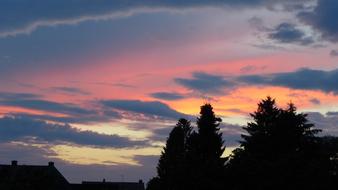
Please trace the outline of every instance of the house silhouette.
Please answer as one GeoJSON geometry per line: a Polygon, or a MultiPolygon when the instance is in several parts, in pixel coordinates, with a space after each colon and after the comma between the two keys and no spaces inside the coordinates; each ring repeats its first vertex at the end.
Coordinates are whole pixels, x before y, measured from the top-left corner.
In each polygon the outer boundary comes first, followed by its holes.
{"type": "Polygon", "coordinates": [[[92,182],[84,181],[80,184],[70,184],[64,176],[58,171],[53,162],[49,162],[48,165],[39,166],[31,165],[18,165],[18,162],[14,160],[10,165],[0,165],[0,190],[144,190],[144,184],[141,179],[139,182],[106,182],[105,180],[100,182],[92,182]]]}
{"type": "Polygon", "coordinates": [[[144,190],[144,184],[141,179],[138,183],[128,182],[104,182],[106,181],[98,182],[94,182],[84,181],[80,184],[71,184],[71,185],[73,189],[71,190],[144,190]]]}

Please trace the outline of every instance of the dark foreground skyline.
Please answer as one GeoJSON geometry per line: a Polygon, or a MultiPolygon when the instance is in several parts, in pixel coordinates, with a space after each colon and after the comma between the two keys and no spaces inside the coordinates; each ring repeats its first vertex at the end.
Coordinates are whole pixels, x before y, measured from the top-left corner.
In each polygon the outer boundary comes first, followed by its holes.
{"type": "Polygon", "coordinates": [[[83,181],[80,183],[70,183],[58,170],[55,166],[54,162],[48,162],[48,165],[19,165],[17,160],[13,160],[9,165],[4,164],[0,164],[0,188],[4,190],[42,190],[46,189],[51,190],[144,190],[145,188],[143,181],[141,179],[137,182],[127,182],[123,181],[119,182],[115,182],[107,181],[104,179],[101,181],[83,181]]]}
{"type": "Polygon", "coordinates": [[[326,190],[338,188],[338,136],[324,136],[320,135],[321,130],[307,120],[307,114],[297,113],[296,105],[289,103],[286,109],[277,106],[275,99],[268,97],[259,102],[256,111],[250,114],[253,120],[242,129],[246,132],[241,135],[240,147],[234,150],[230,156],[223,158],[223,153],[226,149],[220,128],[221,118],[217,117],[210,104],[205,104],[201,106],[200,116],[196,120],[197,129],[192,128],[190,121],[183,118],[179,120],[170,133],[157,165],[157,175],[148,182],[147,190],[177,190],[188,189],[203,190],[207,189],[216,190],[221,190],[225,189],[234,190],[258,189],[262,190],[279,189],[305,189],[312,190],[321,189],[326,190]]]}

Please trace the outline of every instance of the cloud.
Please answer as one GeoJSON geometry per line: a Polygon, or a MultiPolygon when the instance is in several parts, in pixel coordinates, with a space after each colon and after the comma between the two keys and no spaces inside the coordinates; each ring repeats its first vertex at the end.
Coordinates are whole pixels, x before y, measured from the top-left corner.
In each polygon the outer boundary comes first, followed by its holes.
{"type": "Polygon", "coordinates": [[[108,19],[129,16],[141,12],[148,12],[162,10],[179,10],[191,8],[212,7],[230,7],[234,8],[251,7],[267,6],[271,7],[277,3],[284,4],[291,3],[294,1],[288,0],[281,1],[271,0],[187,0],[183,1],[175,0],[140,0],[136,1],[114,0],[115,1],[107,0],[96,1],[88,0],[58,0],[57,2],[53,0],[42,0],[24,1],[2,0],[0,6],[0,36],[6,36],[29,33],[42,26],[49,26],[71,24],[75,24],[89,20],[104,20],[108,19]]]}
{"type": "Polygon", "coordinates": [[[0,118],[0,136],[1,142],[5,142],[25,140],[27,138],[31,138],[37,141],[59,144],[60,143],[72,143],[81,145],[96,146],[103,146],[120,148],[124,147],[141,146],[147,145],[144,141],[133,141],[127,138],[116,135],[107,135],[89,131],[80,131],[74,128],[67,124],[54,124],[48,123],[44,121],[37,120],[27,117],[18,117],[7,116],[0,118]]]}
{"type": "Polygon", "coordinates": [[[338,116],[338,112],[327,112],[326,115],[329,116],[338,116]]]}
{"type": "Polygon", "coordinates": [[[242,66],[244,67],[240,68],[240,71],[244,73],[256,71],[261,71],[266,69],[268,67],[266,66],[260,66],[258,67],[254,65],[245,65],[247,66],[242,66]]]}
{"type": "Polygon", "coordinates": [[[271,30],[265,26],[264,23],[263,19],[255,16],[251,18],[248,21],[249,25],[253,28],[259,31],[264,31],[271,30]]]}
{"type": "Polygon", "coordinates": [[[97,114],[85,115],[81,115],[61,116],[55,116],[51,114],[38,114],[20,113],[10,112],[9,114],[14,116],[21,117],[28,117],[39,120],[51,121],[60,123],[81,124],[92,124],[106,122],[121,118],[121,116],[116,112],[110,111],[109,113],[105,112],[102,114],[98,112],[97,114]]]}
{"type": "Polygon", "coordinates": [[[213,94],[215,95],[224,93],[224,88],[229,88],[234,86],[233,82],[226,80],[223,76],[217,75],[213,75],[205,73],[200,72],[196,72],[194,73],[193,74],[193,78],[189,79],[185,78],[177,78],[176,77],[175,82],[187,88],[200,93],[205,94],[213,94]]]}
{"type": "Polygon", "coordinates": [[[16,107],[35,110],[38,111],[49,112],[45,114],[16,113],[11,113],[12,115],[33,117],[32,118],[65,123],[88,123],[108,121],[114,119],[120,118],[120,116],[117,112],[100,110],[96,109],[87,109],[71,103],[62,103],[44,100],[38,95],[34,94],[20,93],[16,93],[0,92],[0,106],[7,106],[16,107]],[[57,116],[54,114],[58,114],[57,116]]]}
{"type": "Polygon", "coordinates": [[[169,127],[168,125],[168,127],[160,128],[153,129],[152,132],[153,133],[151,137],[152,140],[164,142],[166,141],[170,133],[175,125],[173,123],[173,125],[169,127]]]}
{"type": "Polygon", "coordinates": [[[100,101],[92,100],[90,106],[96,108],[87,108],[76,104],[68,103],[62,103],[44,100],[37,98],[39,95],[19,93],[0,93],[0,106],[8,106],[29,109],[37,111],[48,112],[46,113],[35,113],[7,112],[14,116],[27,117],[36,119],[64,123],[75,123],[88,124],[92,123],[112,121],[117,119],[133,117],[133,120],[155,119],[178,119],[182,117],[188,118],[192,118],[192,116],[179,112],[171,108],[167,105],[161,102],[157,101],[126,100],[104,100],[100,101]]]}
{"type": "Polygon", "coordinates": [[[243,129],[244,126],[235,124],[223,123],[222,123],[220,127],[221,127],[221,131],[223,135],[223,139],[225,140],[225,145],[230,147],[239,146],[239,142],[241,139],[241,134],[245,133],[245,131],[243,129]]]}
{"type": "Polygon", "coordinates": [[[56,159],[47,159],[56,155],[55,154],[54,152],[48,149],[48,145],[44,146],[38,146],[30,145],[22,143],[6,143],[2,142],[1,144],[0,142],[0,156],[1,164],[11,164],[9,163],[13,160],[17,160],[20,164],[35,164],[40,165],[42,164],[47,165],[48,162],[52,160],[54,161],[56,159]]]}
{"type": "MultiPolygon", "coordinates": [[[[212,75],[204,73],[194,74],[192,79],[186,79],[176,78],[175,81],[185,87],[193,90],[200,93],[218,95],[226,92],[226,90],[232,90],[244,86],[253,85],[276,86],[280,86],[294,89],[309,90],[319,90],[327,93],[331,93],[338,94],[338,69],[330,70],[327,71],[323,70],[318,70],[307,68],[303,68],[298,70],[289,72],[276,73],[266,74],[258,74],[235,76],[230,76],[212,75]]],[[[319,102],[312,98],[311,103],[317,103],[319,102]]]]}
{"type": "Polygon", "coordinates": [[[269,38],[277,41],[281,43],[294,43],[302,45],[308,45],[314,43],[314,40],[310,37],[305,35],[307,34],[303,31],[297,28],[296,27],[294,24],[288,23],[282,23],[277,26],[268,34],[269,38]]]}
{"type": "Polygon", "coordinates": [[[182,117],[191,117],[187,115],[179,112],[171,108],[167,105],[161,102],[157,101],[151,101],[129,100],[103,100],[99,102],[107,108],[112,108],[118,110],[129,112],[146,115],[147,116],[153,117],[153,116],[162,118],[173,119],[178,119],[182,117]]]}
{"type": "Polygon", "coordinates": [[[318,105],[322,102],[320,100],[316,98],[313,98],[309,100],[312,104],[318,105]]]}
{"type": "Polygon", "coordinates": [[[17,99],[12,98],[8,99],[0,99],[0,105],[18,107],[39,110],[52,112],[61,113],[73,115],[84,114],[95,114],[95,111],[82,108],[74,104],[70,103],[58,103],[56,102],[39,99],[17,99]]]}
{"type": "Polygon", "coordinates": [[[0,92],[0,100],[5,99],[26,99],[41,98],[42,96],[36,94],[26,93],[20,93],[4,92],[0,92]]]}
{"type": "Polygon", "coordinates": [[[179,93],[171,92],[155,92],[157,93],[153,93],[149,95],[157,99],[166,100],[178,100],[186,98],[185,96],[179,93]]]}
{"type": "Polygon", "coordinates": [[[338,20],[336,19],[338,16],[338,1],[334,0],[318,0],[318,4],[317,5],[314,9],[313,11],[304,11],[298,14],[298,18],[303,22],[311,26],[316,30],[320,32],[323,39],[333,42],[338,42],[338,20]]]}
{"type": "Polygon", "coordinates": [[[330,55],[334,57],[337,56],[338,56],[338,50],[331,50],[330,55]]]}
{"type": "Polygon", "coordinates": [[[90,93],[81,89],[73,87],[51,87],[53,88],[49,88],[53,91],[69,94],[82,95],[90,95],[90,93]]]}
{"type": "Polygon", "coordinates": [[[324,114],[317,112],[310,112],[309,111],[308,116],[309,121],[315,124],[316,128],[324,130],[323,131],[321,135],[326,135],[337,136],[338,134],[338,116],[337,112],[329,112],[325,114],[324,114]]]}
{"type": "Polygon", "coordinates": [[[246,84],[267,85],[288,87],[288,88],[308,90],[320,90],[326,92],[332,92],[336,94],[338,93],[338,69],[333,70],[329,71],[308,69],[309,68],[306,68],[291,72],[279,73],[264,75],[247,75],[238,77],[237,80],[238,82],[242,82],[246,84]]]}
{"type": "Polygon", "coordinates": [[[244,115],[248,115],[248,112],[237,108],[231,108],[227,109],[215,109],[223,112],[225,111],[226,112],[230,112],[244,115]]]}
{"type": "Polygon", "coordinates": [[[292,12],[303,11],[308,10],[312,8],[312,4],[308,5],[304,3],[306,1],[293,1],[295,2],[284,4],[283,6],[283,10],[288,12],[292,12]]]}

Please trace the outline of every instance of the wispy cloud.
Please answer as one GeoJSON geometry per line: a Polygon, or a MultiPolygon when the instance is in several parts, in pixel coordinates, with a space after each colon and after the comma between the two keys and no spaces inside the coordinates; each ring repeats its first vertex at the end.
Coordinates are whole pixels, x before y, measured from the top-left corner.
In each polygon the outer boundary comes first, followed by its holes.
{"type": "Polygon", "coordinates": [[[119,118],[120,117],[118,113],[112,111],[106,112],[97,108],[87,108],[76,104],[70,103],[64,103],[46,100],[42,99],[43,97],[39,95],[34,94],[20,93],[16,93],[0,92],[0,106],[7,106],[28,109],[36,111],[45,112],[44,114],[20,113],[11,113],[12,115],[29,116],[34,118],[65,123],[84,123],[103,122],[119,118]]]}
{"type": "Polygon", "coordinates": [[[107,108],[110,108],[123,111],[139,114],[142,114],[149,117],[158,117],[163,118],[172,119],[176,120],[182,117],[191,117],[187,115],[179,112],[171,108],[167,105],[161,102],[157,101],[151,101],[129,100],[103,100],[99,102],[107,108]]]}
{"type": "Polygon", "coordinates": [[[37,0],[33,2],[29,1],[22,1],[2,0],[0,6],[0,36],[11,36],[31,32],[42,26],[50,26],[70,24],[76,24],[84,21],[95,20],[103,20],[128,16],[142,12],[150,12],[158,10],[180,10],[190,8],[213,7],[231,7],[236,8],[247,7],[270,6],[277,3],[288,3],[293,2],[290,0],[283,1],[263,0],[192,0],[180,1],[174,0],[170,1],[162,0],[149,0],[131,1],[117,0],[113,1],[107,0],[98,1],[82,0],[76,0],[70,1],[64,0],[60,0],[56,2],[52,0],[37,0]]]}
{"type": "Polygon", "coordinates": [[[38,120],[33,119],[28,117],[16,117],[6,116],[0,119],[0,136],[1,142],[8,142],[16,140],[34,139],[34,141],[38,141],[42,142],[58,144],[69,143],[73,143],[81,145],[96,146],[120,147],[145,146],[147,143],[143,141],[133,141],[125,137],[121,137],[117,135],[108,135],[100,134],[95,132],[87,131],[80,131],[74,128],[67,124],[53,124],[38,120]]]}
{"type": "Polygon", "coordinates": [[[237,78],[237,81],[252,85],[261,85],[282,86],[287,87],[295,89],[312,90],[319,90],[330,93],[328,92],[338,93],[338,69],[329,71],[319,70],[305,68],[295,71],[291,72],[279,73],[263,75],[251,75],[241,76],[237,78]]]}
{"type": "Polygon", "coordinates": [[[157,99],[166,100],[170,100],[168,101],[174,100],[178,100],[186,98],[186,96],[182,94],[174,92],[154,92],[156,93],[152,93],[149,95],[157,99]]]}
{"type": "Polygon", "coordinates": [[[60,86],[58,87],[51,87],[50,90],[63,93],[69,94],[86,95],[90,95],[90,93],[79,88],[73,87],[60,86]]]}

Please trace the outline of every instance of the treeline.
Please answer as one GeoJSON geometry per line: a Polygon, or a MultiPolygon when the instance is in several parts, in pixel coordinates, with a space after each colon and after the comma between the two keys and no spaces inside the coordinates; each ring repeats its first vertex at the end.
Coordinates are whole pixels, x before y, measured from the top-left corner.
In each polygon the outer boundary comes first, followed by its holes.
{"type": "Polygon", "coordinates": [[[197,130],[193,130],[190,121],[181,118],[170,133],[158,163],[156,176],[148,182],[147,190],[218,190],[222,189],[237,190],[259,189],[257,190],[274,189],[338,189],[337,165],[338,141],[336,137],[320,136],[320,130],[314,128],[314,125],[308,122],[306,114],[297,113],[295,105],[291,104],[285,109],[277,107],[274,99],[268,97],[259,103],[256,111],[251,114],[252,121],[243,128],[247,133],[241,135],[240,147],[234,150],[229,157],[222,157],[225,148],[220,127],[221,119],[215,116],[212,105],[208,104],[201,106],[200,115],[197,119],[197,130]]]}

